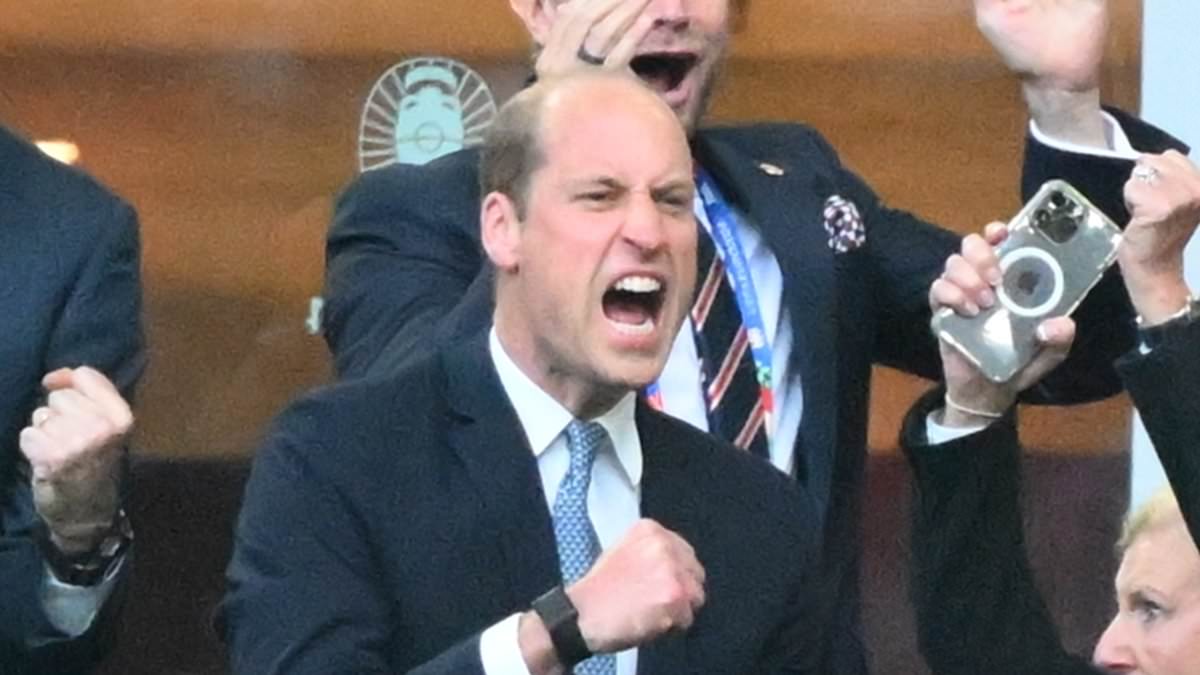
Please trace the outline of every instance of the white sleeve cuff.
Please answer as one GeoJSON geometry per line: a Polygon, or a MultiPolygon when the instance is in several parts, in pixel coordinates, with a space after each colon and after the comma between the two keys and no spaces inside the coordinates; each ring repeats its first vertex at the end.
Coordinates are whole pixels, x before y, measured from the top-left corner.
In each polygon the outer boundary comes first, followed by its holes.
{"type": "Polygon", "coordinates": [[[43,609],[49,622],[57,629],[70,637],[78,637],[87,631],[101,608],[113,591],[119,573],[126,561],[122,556],[101,581],[93,586],[76,586],[62,582],[46,567],[41,590],[41,600],[43,609]]]}
{"type": "Polygon", "coordinates": [[[519,643],[519,628],[520,614],[514,614],[486,629],[482,634],[480,640],[480,658],[485,675],[530,675],[528,667],[521,654],[519,643]]]}
{"type": "Polygon", "coordinates": [[[1134,161],[1138,159],[1139,154],[1133,147],[1124,131],[1117,120],[1105,111],[1100,111],[1106,127],[1106,136],[1109,141],[1109,148],[1100,148],[1059,140],[1044,133],[1033,120],[1030,120],[1030,133],[1039,142],[1049,147],[1066,152],[1134,161]]]}
{"type": "Polygon", "coordinates": [[[966,427],[949,427],[938,423],[935,419],[935,413],[930,413],[926,418],[926,437],[929,445],[940,445],[966,436],[984,430],[987,425],[977,425],[966,427]]]}

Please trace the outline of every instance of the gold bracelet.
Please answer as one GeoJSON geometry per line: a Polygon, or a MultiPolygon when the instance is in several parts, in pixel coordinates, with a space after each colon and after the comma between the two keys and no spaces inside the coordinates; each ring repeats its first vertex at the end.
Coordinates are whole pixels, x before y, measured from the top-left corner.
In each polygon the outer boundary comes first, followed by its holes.
{"type": "Polygon", "coordinates": [[[984,411],[968,407],[955,402],[947,391],[944,397],[944,401],[947,406],[955,409],[961,412],[989,419],[999,419],[1004,417],[1004,411],[998,413],[994,412],[984,411]]]}

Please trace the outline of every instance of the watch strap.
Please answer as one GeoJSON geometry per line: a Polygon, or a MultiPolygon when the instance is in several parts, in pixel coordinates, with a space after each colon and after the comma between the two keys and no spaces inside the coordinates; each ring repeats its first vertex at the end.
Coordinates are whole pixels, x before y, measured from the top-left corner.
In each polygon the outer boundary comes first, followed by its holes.
{"type": "Polygon", "coordinates": [[[1139,320],[1138,334],[1139,350],[1143,353],[1148,353],[1168,340],[1171,336],[1200,318],[1200,301],[1189,298],[1188,304],[1179,312],[1163,322],[1152,326],[1144,326],[1139,320]]]}
{"type": "Polygon", "coordinates": [[[593,655],[581,633],[578,624],[578,612],[563,588],[560,584],[538,598],[532,604],[533,609],[541,619],[549,634],[559,661],[568,669],[585,660],[593,655]]]}
{"type": "Polygon", "coordinates": [[[63,583],[76,586],[93,586],[106,578],[113,566],[128,549],[133,540],[132,527],[124,509],[120,509],[114,517],[112,525],[101,539],[98,545],[91,550],[76,554],[69,554],[62,551],[55,546],[48,530],[43,523],[38,529],[37,539],[42,557],[56,579],[63,583]]]}

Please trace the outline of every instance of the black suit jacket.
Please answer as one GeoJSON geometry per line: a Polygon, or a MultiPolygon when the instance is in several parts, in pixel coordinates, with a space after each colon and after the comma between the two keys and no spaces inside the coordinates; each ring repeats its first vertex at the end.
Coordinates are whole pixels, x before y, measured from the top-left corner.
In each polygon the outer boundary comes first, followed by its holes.
{"type": "MultiPolygon", "coordinates": [[[[940,360],[929,327],[928,289],[960,242],[960,237],[883,204],[864,182],[844,167],[830,146],[813,129],[792,123],[700,130],[693,139],[694,154],[760,232],[777,257],[784,280],[783,300],[793,323],[792,371],[801,377],[804,411],[795,447],[797,477],[815,499],[823,524],[830,585],[839,587],[843,607],[829,668],[840,673],[866,670],[857,627],[860,496],[866,452],[871,365],[881,363],[930,378],[940,375],[940,360]],[[856,202],[866,225],[866,245],[852,252],[838,255],[830,249],[821,216],[826,198],[835,193],[856,202]],[[765,161],[784,169],[783,176],[769,175],[759,167],[765,161]]],[[[389,371],[442,343],[484,326],[491,318],[491,272],[479,243],[477,154],[467,150],[422,167],[399,166],[365,174],[342,196],[327,242],[325,334],[342,378],[389,371]]],[[[1110,361],[1133,345],[1132,313],[1119,279],[1112,275],[1098,286],[1077,313],[1081,337],[1068,363],[1029,395],[1029,401],[1073,402],[1104,397],[1120,389],[1110,361]]],[[[1064,154],[1029,140],[1023,188],[1029,196],[1047,179],[1065,176],[1119,223],[1127,222],[1121,188],[1132,167],[1132,162],[1064,154]]],[[[1172,146],[1172,139],[1116,111],[1136,147],[1157,151],[1172,146]]]]}
{"type": "MultiPolygon", "coordinates": [[[[230,648],[234,673],[480,673],[478,634],[488,626],[519,610],[560,581],[552,526],[534,456],[496,374],[482,335],[414,363],[400,373],[341,384],[308,396],[282,415],[256,458],[236,531],[234,555],[228,570],[229,588],[218,617],[230,648]]],[[[707,601],[689,632],[661,639],[639,652],[638,673],[812,673],[824,626],[816,556],[820,544],[810,501],[778,471],[677,421],[639,406],[635,417],[644,450],[641,511],[691,542],[707,573],[707,601]]]]}
{"type": "MultiPolygon", "coordinates": [[[[1100,671],[1064,650],[1035,585],[1024,546],[1019,500],[1019,447],[1012,419],[976,434],[939,446],[924,445],[924,415],[940,404],[940,391],[923,398],[907,419],[903,440],[914,470],[913,591],[921,650],[935,675],[1037,673],[1049,675],[1090,675],[1100,671]]],[[[1200,455],[1195,451],[1200,434],[1200,326],[1199,322],[1146,355],[1130,353],[1117,362],[1119,371],[1161,459],[1193,539],[1200,542],[1200,455]]]]}
{"type": "Polygon", "coordinates": [[[99,657],[104,641],[99,637],[111,611],[103,612],[92,630],[78,640],[68,640],[48,623],[37,595],[44,568],[31,535],[36,518],[29,488],[27,467],[18,445],[19,432],[42,397],[41,378],[46,372],[60,367],[90,365],[107,374],[128,398],[143,368],[144,358],[140,316],[141,301],[137,221],[131,209],[83,174],[51,160],[27,142],[0,127],[0,314],[6,318],[0,341],[0,609],[0,672],[78,673],[99,657]]]}

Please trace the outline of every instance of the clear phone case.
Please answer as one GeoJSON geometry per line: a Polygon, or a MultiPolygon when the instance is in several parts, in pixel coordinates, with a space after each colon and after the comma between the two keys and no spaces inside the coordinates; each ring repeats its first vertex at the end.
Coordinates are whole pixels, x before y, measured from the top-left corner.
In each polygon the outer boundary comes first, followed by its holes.
{"type": "Polygon", "coordinates": [[[1071,314],[1114,260],[1122,236],[1119,228],[1066,181],[1054,180],[1044,184],[1008,225],[1009,235],[997,249],[1003,280],[996,290],[997,302],[974,317],[964,317],[947,308],[936,313],[931,323],[934,333],[954,346],[979,368],[984,375],[995,382],[1006,382],[1033,359],[1039,348],[1035,333],[1040,322],[1048,318],[1071,314]]]}

